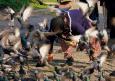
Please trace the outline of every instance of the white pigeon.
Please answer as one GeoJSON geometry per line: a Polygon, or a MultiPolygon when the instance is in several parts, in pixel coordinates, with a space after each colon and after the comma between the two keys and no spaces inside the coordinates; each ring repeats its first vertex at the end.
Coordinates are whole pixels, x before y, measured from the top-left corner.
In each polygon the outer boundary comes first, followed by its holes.
{"type": "Polygon", "coordinates": [[[32,12],[33,8],[30,6],[29,6],[24,10],[22,18],[24,22],[29,18],[32,12]]]}

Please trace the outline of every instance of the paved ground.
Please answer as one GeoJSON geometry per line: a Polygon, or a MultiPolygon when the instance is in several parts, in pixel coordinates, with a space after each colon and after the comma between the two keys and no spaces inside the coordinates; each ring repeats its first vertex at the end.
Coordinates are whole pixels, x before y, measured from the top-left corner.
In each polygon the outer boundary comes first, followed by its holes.
{"type": "MultiPolygon", "coordinates": [[[[46,9],[41,9],[37,10],[33,10],[32,14],[29,19],[29,23],[35,26],[37,26],[39,22],[42,22],[44,18],[46,18],[50,20],[52,17],[48,12],[48,10],[46,9]]],[[[4,22],[3,18],[0,18],[0,28],[8,27],[8,20],[5,20],[4,22]]],[[[16,21],[18,20],[15,20],[15,24],[16,26],[20,26],[20,24],[16,21]]]]}

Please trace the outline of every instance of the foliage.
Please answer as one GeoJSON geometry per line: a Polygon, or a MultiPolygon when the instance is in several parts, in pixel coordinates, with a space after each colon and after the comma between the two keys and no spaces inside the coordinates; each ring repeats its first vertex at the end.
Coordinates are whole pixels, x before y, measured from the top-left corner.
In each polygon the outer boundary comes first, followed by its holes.
{"type": "MultiPolygon", "coordinates": [[[[39,0],[31,0],[31,5],[35,8],[47,8],[47,5],[43,4],[42,6],[39,2],[39,0]]],[[[43,1],[43,3],[44,3],[44,2],[43,1]]]]}
{"type": "MultiPolygon", "coordinates": [[[[32,6],[35,8],[41,8],[39,9],[47,8],[49,6],[47,4],[41,5],[38,3],[38,0],[31,0],[32,2],[32,6]]],[[[56,0],[40,0],[44,2],[42,3],[51,3],[49,2],[53,3],[56,3],[58,1],[56,0]]]]}
{"type": "Polygon", "coordinates": [[[27,5],[31,4],[34,8],[47,8],[47,5],[40,5],[39,1],[43,1],[43,3],[48,2],[56,2],[58,0],[0,0],[0,6],[8,6],[12,8],[17,12],[21,9],[23,5],[27,5]]]}
{"type": "Polygon", "coordinates": [[[38,9],[38,8],[42,9],[47,8],[47,5],[41,5],[37,3],[31,3],[31,4],[33,7],[38,9]]]}
{"type": "Polygon", "coordinates": [[[30,1],[30,0],[0,0],[0,6],[8,6],[14,9],[15,11],[19,11],[25,3],[25,5],[28,5],[30,1]]]}
{"type": "Polygon", "coordinates": [[[57,0],[42,0],[45,2],[57,2],[57,0]]]}

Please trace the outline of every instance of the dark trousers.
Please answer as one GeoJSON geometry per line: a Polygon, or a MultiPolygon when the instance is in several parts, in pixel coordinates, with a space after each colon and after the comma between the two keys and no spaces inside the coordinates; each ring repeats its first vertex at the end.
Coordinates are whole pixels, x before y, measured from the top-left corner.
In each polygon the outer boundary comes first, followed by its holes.
{"type": "Polygon", "coordinates": [[[105,5],[107,9],[107,25],[110,30],[110,38],[115,38],[115,26],[112,25],[112,21],[111,23],[113,17],[115,17],[115,0],[102,0],[100,1],[105,2],[105,5]]]}
{"type": "Polygon", "coordinates": [[[107,17],[107,26],[109,30],[110,28],[110,38],[115,38],[115,26],[112,25],[112,18],[115,17],[115,11],[113,9],[113,12],[108,10],[107,17]]]}

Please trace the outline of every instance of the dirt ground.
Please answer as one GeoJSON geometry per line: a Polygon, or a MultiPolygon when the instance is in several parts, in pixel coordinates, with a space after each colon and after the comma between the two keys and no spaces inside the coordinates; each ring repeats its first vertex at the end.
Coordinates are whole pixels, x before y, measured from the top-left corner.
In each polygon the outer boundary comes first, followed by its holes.
{"type": "MultiPolygon", "coordinates": [[[[87,56],[84,52],[78,52],[77,50],[77,53],[75,48],[73,52],[74,58],[75,60],[73,65],[72,68],[77,72],[83,71],[83,69],[90,65],[88,54],[87,56]]],[[[47,10],[34,10],[30,18],[29,17],[29,22],[35,26],[36,26],[39,24],[37,23],[43,21],[44,18],[48,18],[50,20],[52,18],[51,14],[47,13],[49,11],[47,10]]],[[[52,66],[59,66],[59,68],[61,63],[63,65],[65,62],[63,52],[59,53],[58,50],[59,50],[62,48],[58,45],[54,45],[54,53],[53,51],[54,55],[54,60],[51,62],[52,66]]],[[[115,71],[115,64],[114,66],[115,62],[115,58],[111,59],[106,59],[108,60],[104,63],[103,68],[104,71],[106,76],[108,75],[113,71],[115,71]]],[[[48,71],[52,69],[47,66],[45,67],[40,68],[32,67],[34,69],[39,69],[44,71],[45,70],[46,70],[45,74],[48,75],[52,74],[52,73],[48,71]]],[[[7,22],[9,21],[2,21],[1,19],[0,24],[0,28],[8,27],[8,26],[7,22]]],[[[96,75],[94,72],[93,78],[92,76],[91,81],[96,81],[96,75]]],[[[15,22],[18,27],[19,25],[19,24],[17,21],[15,22]]],[[[70,80],[64,80],[67,81],[72,81],[70,80]]],[[[113,81],[115,81],[114,79],[113,81]]]]}

